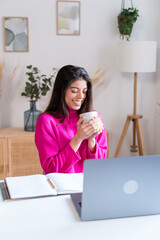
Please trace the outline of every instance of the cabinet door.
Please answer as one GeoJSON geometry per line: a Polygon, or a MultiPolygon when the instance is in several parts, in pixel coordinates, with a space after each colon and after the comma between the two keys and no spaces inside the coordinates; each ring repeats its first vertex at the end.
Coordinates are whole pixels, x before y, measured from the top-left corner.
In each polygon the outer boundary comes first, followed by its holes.
{"type": "Polygon", "coordinates": [[[10,138],[8,139],[9,155],[9,176],[20,176],[34,174],[42,174],[42,168],[41,168],[38,154],[34,141],[34,137],[32,136],[23,136],[25,137],[20,136],[22,137],[18,137],[10,138]]]}

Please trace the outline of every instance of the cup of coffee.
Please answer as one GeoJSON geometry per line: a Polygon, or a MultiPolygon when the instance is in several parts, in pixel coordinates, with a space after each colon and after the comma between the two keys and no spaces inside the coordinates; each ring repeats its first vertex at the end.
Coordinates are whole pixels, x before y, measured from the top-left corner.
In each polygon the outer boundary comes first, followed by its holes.
{"type": "Polygon", "coordinates": [[[92,112],[88,112],[82,113],[79,115],[80,117],[85,116],[85,120],[84,118],[83,123],[85,123],[89,121],[94,117],[97,117],[98,113],[95,111],[90,111],[92,112]]]}

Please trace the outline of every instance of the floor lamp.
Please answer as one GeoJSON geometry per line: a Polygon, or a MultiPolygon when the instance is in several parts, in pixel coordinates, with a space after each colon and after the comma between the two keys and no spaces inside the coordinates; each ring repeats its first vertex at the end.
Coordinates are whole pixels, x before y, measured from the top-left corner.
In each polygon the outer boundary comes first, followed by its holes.
{"type": "Polygon", "coordinates": [[[139,72],[155,72],[156,70],[156,61],[157,43],[154,41],[120,41],[117,45],[117,65],[118,69],[122,72],[127,72],[134,73],[134,77],[133,106],[133,114],[127,116],[127,117],[121,136],[115,153],[115,157],[118,157],[120,151],[125,137],[129,126],[131,121],[133,122],[133,143],[130,150],[132,152],[137,152],[137,147],[139,150],[139,155],[145,155],[145,151],[142,132],[140,119],[144,116],[137,114],[137,77],[139,72]],[[138,147],[136,144],[136,135],[137,136],[138,143],[138,147]]]}

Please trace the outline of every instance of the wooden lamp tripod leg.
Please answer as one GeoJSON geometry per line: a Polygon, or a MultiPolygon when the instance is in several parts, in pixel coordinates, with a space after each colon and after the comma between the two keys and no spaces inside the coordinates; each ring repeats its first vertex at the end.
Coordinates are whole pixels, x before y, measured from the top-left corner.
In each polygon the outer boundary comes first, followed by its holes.
{"type": "Polygon", "coordinates": [[[145,151],[143,139],[142,130],[140,120],[140,118],[139,118],[135,120],[136,122],[137,135],[138,143],[139,151],[139,155],[145,155],[145,151]]]}
{"type": "Polygon", "coordinates": [[[117,147],[116,152],[114,157],[117,157],[118,156],[123,143],[125,137],[130,123],[131,119],[127,117],[123,130],[120,138],[119,143],[117,147]]]}
{"type": "MultiPolygon", "coordinates": [[[[134,88],[133,103],[133,115],[137,116],[136,115],[137,109],[137,74],[135,71],[134,76],[134,88]]],[[[137,152],[136,137],[136,123],[135,119],[132,119],[133,123],[133,145],[131,145],[131,152],[137,152]]]]}

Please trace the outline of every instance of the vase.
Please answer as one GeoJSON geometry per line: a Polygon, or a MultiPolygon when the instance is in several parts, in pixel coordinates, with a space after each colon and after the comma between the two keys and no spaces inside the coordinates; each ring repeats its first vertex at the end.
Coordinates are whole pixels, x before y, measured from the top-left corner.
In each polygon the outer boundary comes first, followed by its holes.
{"type": "Polygon", "coordinates": [[[36,109],[36,101],[31,100],[30,103],[30,109],[24,112],[24,130],[27,131],[34,132],[35,130],[37,119],[41,112],[41,111],[36,109]]]}

